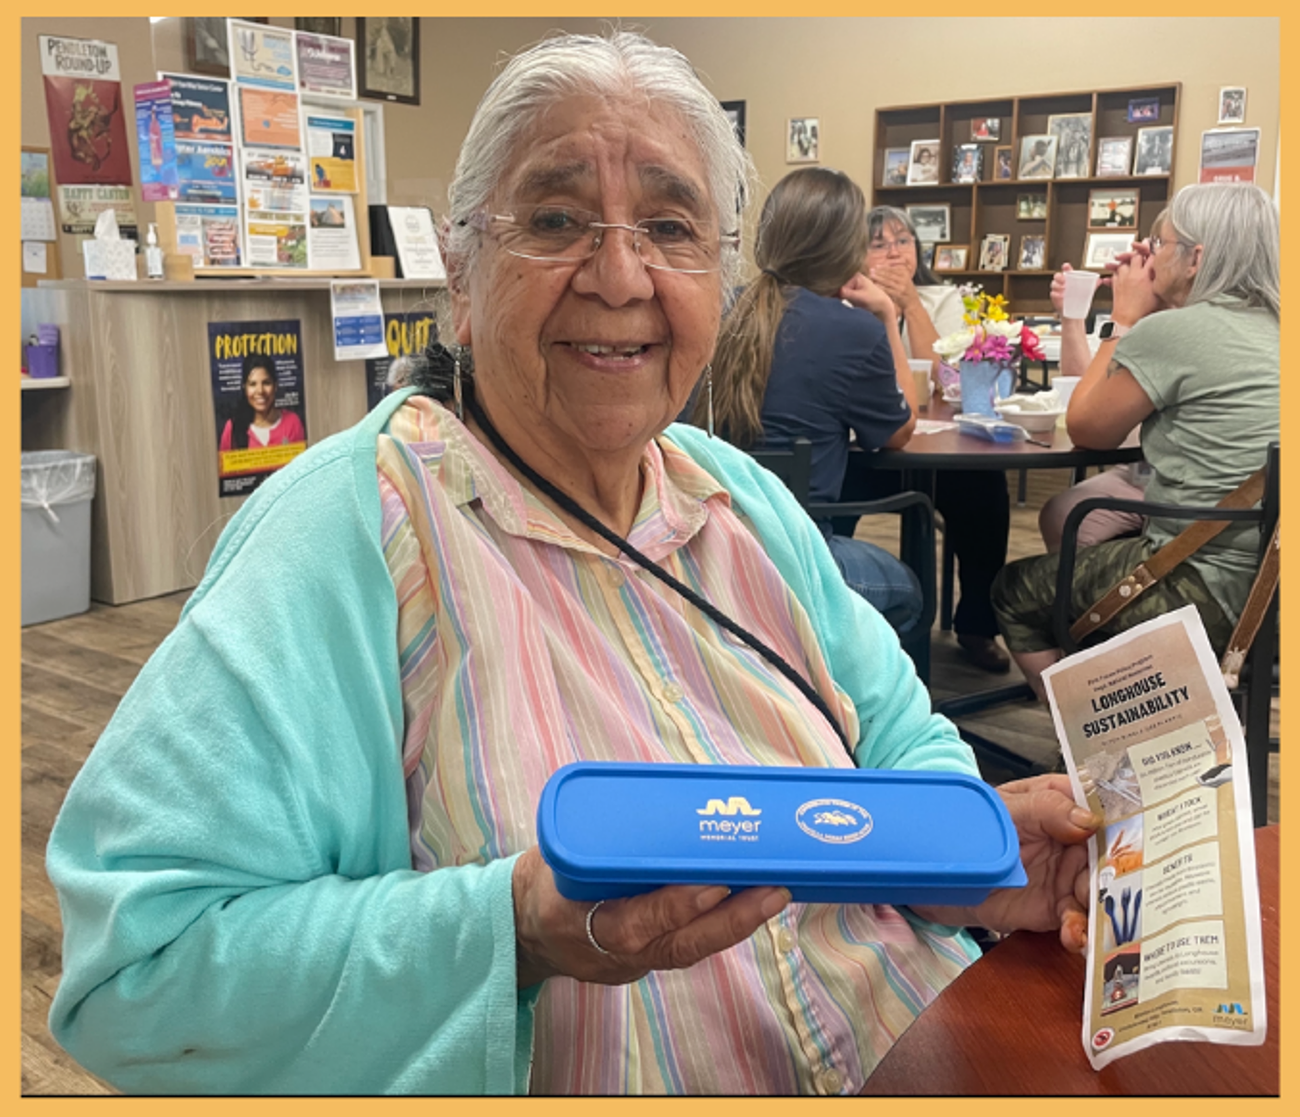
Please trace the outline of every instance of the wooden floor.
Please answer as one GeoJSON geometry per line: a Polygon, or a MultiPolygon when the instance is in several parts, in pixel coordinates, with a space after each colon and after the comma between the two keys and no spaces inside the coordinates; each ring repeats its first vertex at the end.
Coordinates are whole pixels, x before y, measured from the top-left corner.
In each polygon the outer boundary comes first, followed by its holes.
{"type": "MultiPolygon", "coordinates": [[[[60,973],[61,935],[57,899],[44,871],[44,850],[53,821],[68,786],[142,664],[174,626],[187,595],[183,593],[121,607],[95,606],[87,614],[25,629],[22,636],[22,1090],[25,1095],[79,1095],[115,1093],[111,1087],[81,1069],[51,1038],[45,1021],[60,973]]],[[[1048,762],[1057,749],[1050,718],[1045,709],[1023,703],[990,710],[962,722],[1025,756],[1048,762]]],[[[1005,682],[1007,676],[991,676],[969,665],[950,634],[934,633],[932,691],[938,700],[1005,682]]],[[[1068,484],[1067,472],[1031,471],[1027,506],[1012,508],[1011,558],[1042,552],[1035,517],[1045,497],[1068,484]]],[[[1277,756],[1272,758],[1269,786],[1269,821],[1279,820],[1277,756]]],[[[888,544],[889,525],[863,521],[862,535],[888,544]]],[[[996,783],[1006,775],[990,769],[985,776],[996,783]]]]}

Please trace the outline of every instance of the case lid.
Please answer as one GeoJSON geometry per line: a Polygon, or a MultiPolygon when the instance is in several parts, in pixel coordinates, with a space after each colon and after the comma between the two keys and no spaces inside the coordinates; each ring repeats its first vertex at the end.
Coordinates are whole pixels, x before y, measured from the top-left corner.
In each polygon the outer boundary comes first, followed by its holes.
{"type": "Polygon", "coordinates": [[[998,887],[1024,884],[1016,831],[998,794],[983,781],[955,772],[581,762],[557,770],[544,788],[538,815],[539,844],[544,859],[558,873],[575,881],[632,883],[853,884],[998,887]]]}

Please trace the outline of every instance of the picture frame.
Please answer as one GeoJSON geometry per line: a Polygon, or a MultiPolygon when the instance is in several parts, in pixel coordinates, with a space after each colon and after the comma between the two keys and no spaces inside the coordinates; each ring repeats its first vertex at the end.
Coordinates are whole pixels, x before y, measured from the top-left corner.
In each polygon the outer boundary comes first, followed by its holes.
{"type": "Polygon", "coordinates": [[[1051,179],[1054,173],[1057,148],[1057,137],[1050,134],[1033,134],[1022,137],[1021,141],[1018,174],[1019,179],[1051,179]]]}
{"type": "Polygon", "coordinates": [[[1095,177],[1126,177],[1130,175],[1133,162],[1132,157],[1134,142],[1133,136],[1104,137],[1098,140],[1095,177]]]}
{"type": "Polygon", "coordinates": [[[1110,229],[1114,230],[1125,229],[1137,230],[1138,225],[1140,198],[1140,191],[1136,188],[1124,188],[1116,189],[1105,188],[1091,190],[1089,194],[1086,227],[1089,231],[1110,229]]]}
{"type": "Polygon", "coordinates": [[[1023,271],[1040,271],[1045,269],[1045,237],[1042,233],[1021,235],[1017,269],[1023,271]]]}
{"type": "Polygon", "coordinates": [[[342,21],[341,17],[294,17],[294,30],[312,34],[336,37],[341,37],[342,21]]]}
{"type": "Polygon", "coordinates": [[[954,144],[951,180],[953,183],[968,184],[979,182],[982,176],[984,146],[978,143],[954,144]]]}
{"type": "Polygon", "coordinates": [[[954,272],[967,270],[969,255],[969,246],[964,245],[936,244],[935,249],[935,255],[932,267],[935,272],[954,272]]]}
{"type": "Polygon", "coordinates": [[[940,139],[915,140],[910,144],[907,185],[927,185],[938,184],[941,143],[940,139]]]}
{"type": "Polygon", "coordinates": [[[1128,100],[1126,118],[1129,123],[1149,123],[1158,121],[1160,117],[1160,101],[1158,97],[1149,97],[1145,98],[1136,98],[1128,100]]]}
{"type": "Polygon", "coordinates": [[[1027,193],[1017,195],[1017,220],[1046,220],[1048,211],[1047,194],[1027,193]]]}
{"type": "Polygon", "coordinates": [[[1246,112],[1246,97],[1247,91],[1245,87],[1222,87],[1219,92],[1219,106],[1217,124],[1244,124],[1246,112]]]}
{"type": "Polygon", "coordinates": [[[1010,181],[1014,178],[1013,155],[1013,145],[1001,145],[994,148],[993,181],[1010,181]]]}
{"type": "Polygon", "coordinates": [[[936,243],[950,241],[951,229],[951,208],[948,203],[929,205],[906,205],[906,212],[917,232],[918,240],[923,243],[936,243]]]}
{"type": "Polygon", "coordinates": [[[746,143],[745,137],[746,123],[746,101],[742,100],[720,101],[721,107],[730,120],[738,141],[743,148],[746,143]]]}
{"type": "Polygon", "coordinates": [[[995,117],[980,117],[971,119],[971,140],[996,141],[1000,140],[1001,118],[995,117]]]}
{"type": "MultiPolygon", "coordinates": [[[[182,28],[185,52],[185,68],[188,73],[226,78],[230,77],[228,38],[228,17],[183,17],[182,28]]],[[[233,17],[241,18],[246,22],[266,24],[269,17],[233,17]]]]}
{"type": "Polygon", "coordinates": [[[933,263],[937,246],[933,241],[920,244],[919,258],[926,268],[933,269],[933,263]]]}
{"type": "Polygon", "coordinates": [[[420,78],[419,17],[356,17],[356,56],[359,97],[410,105],[420,105],[420,78]]]}
{"type": "Polygon", "coordinates": [[[1083,262],[1081,266],[1085,269],[1102,271],[1120,253],[1129,251],[1136,236],[1134,232],[1091,232],[1087,234],[1083,262]]]}
{"type": "Polygon", "coordinates": [[[1053,178],[1061,179],[1088,177],[1090,165],[1092,122],[1091,111],[1049,115],[1047,130],[1049,134],[1057,137],[1057,151],[1053,178]]]}
{"type": "Polygon", "coordinates": [[[1007,268],[1011,236],[1003,234],[988,234],[982,239],[978,270],[983,271],[1002,271],[1007,268]]]}
{"type": "Polygon", "coordinates": [[[885,149],[884,156],[884,168],[881,185],[885,187],[902,186],[907,185],[908,168],[910,160],[910,148],[901,147],[885,149]]]}
{"type": "Polygon", "coordinates": [[[1137,133],[1136,152],[1133,171],[1134,176],[1159,175],[1167,175],[1171,173],[1172,163],[1173,125],[1161,125],[1152,127],[1140,128],[1137,133]]]}
{"type": "Polygon", "coordinates": [[[820,133],[819,118],[807,117],[788,118],[786,129],[786,163],[819,163],[819,147],[820,133]]]}
{"type": "Polygon", "coordinates": [[[1202,135],[1198,181],[1202,183],[1254,183],[1259,150],[1260,128],[1222,128],[1204,131],[1202,135]]]}

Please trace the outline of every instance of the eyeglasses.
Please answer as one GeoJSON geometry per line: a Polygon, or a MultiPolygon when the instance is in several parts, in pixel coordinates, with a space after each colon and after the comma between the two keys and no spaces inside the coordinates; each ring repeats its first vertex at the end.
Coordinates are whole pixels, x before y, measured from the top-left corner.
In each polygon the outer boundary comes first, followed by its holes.
{"type": "Polygon", "coordinates": [[[1179,239],[1168,240],[1154,235],[1149,237],[1147,242],[1151,253],[1153,254],[1159,250],[1164,244],[1171,244],[1177,247],[1192,247],[1189,243],[1179,239]]]}
{"type": "Polygon", "coordinates": [[[552,205],[524,206],[503,214],[476,213],[465,223],[484,232],[493,231],[504,249],[516,257],[550,263],[576,264],[593,257],[601,246],[606,230],[622,229],[632,234],[633,246],[642,264],[651,269],[692,274],[704,274],[720,270],[720,250],[739,247],[739,233],[718,234],[708,222],[695,218],[669,216],[642,220],[633,225],[602,222],[598,213],[576,208],[552,205]]]}
{"type": "Polygon", "coordinates": [[[916,243],[914,238],[907,236],[902,236],[892,240],[877,238],[870,241],[868,246],[871,251],[887,253],[894,249],[903,252],[910,248],[916,243]]]}

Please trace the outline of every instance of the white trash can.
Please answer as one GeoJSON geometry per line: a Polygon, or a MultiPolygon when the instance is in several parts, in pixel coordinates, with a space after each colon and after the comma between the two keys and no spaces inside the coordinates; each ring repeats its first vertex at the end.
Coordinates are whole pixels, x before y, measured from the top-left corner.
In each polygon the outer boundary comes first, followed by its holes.
{"type": "Polygon", "coordinates": [[[95,491],[95,457],[89,454],[61,451],[22,452],[22,601],[21,624],[25,626],[85,612],[90,607],[90,537],[91,505],[95,491]]]}

